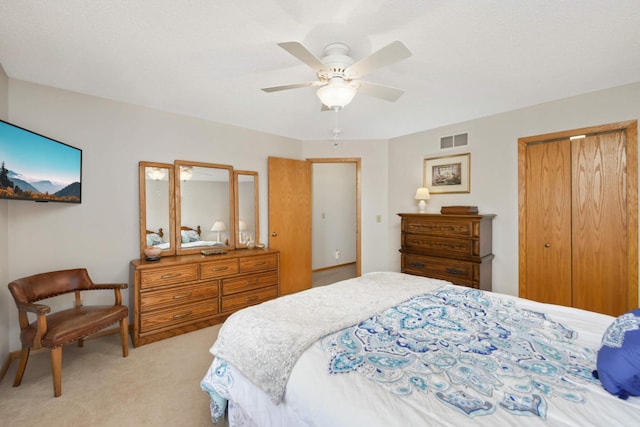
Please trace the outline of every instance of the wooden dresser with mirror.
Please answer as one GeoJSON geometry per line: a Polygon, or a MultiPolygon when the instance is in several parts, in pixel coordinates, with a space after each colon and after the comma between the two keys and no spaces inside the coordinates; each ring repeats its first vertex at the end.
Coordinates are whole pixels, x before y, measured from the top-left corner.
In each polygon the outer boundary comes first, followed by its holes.
{"type": "Polygon", "coordinates": [[[130,299],[132,306],[131,334],[134,347],[220,323],[236,310],[275,298],[279,295],[279,251],[259,248],[249,250],[259,239],[258,190],[258,174],[251,171],[234,171],[232,166],[179,160],[173,163],[139,162],[140,210],[140,258],[130,262],[130,299]],[[147,257],[144,249],[150,247],[161,249],[158,257],[147,257]],[[216,252],[212,255],[203,255],[201,251],[216,252]]]}

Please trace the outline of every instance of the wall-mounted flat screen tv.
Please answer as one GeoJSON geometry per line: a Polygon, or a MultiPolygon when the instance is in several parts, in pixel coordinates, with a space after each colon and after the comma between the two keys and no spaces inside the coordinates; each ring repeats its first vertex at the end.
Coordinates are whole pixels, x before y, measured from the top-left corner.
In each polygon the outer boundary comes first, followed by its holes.
{"type": "Polygon", "coordinates": [[[41,202],[52,202],[81,203],[81,186],[82,150],[44,136],[4,121],[0,120],[0,198],[41,202]]]}

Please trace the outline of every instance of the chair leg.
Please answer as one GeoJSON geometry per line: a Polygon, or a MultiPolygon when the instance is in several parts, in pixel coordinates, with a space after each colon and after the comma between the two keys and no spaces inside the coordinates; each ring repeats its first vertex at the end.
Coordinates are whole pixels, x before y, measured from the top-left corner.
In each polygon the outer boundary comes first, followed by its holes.
{"type": "Polygon", "coordinates": [[[59,397],[61,394],[62,355],[62,346],[51,348],[51,363],[53,380],[54,392],[54,397],[59,397]]]}
{"type": "Polygon", "coordinates": [[[129,318],[125,317],[120,321],[120,330],[122,347],[123,357],[127,357],[128,355],[128,319],[129,318]]]}
{"type": "Polygon", "coordinates": [[[79,338],[77,342],[78,347],[82,348],[84,344],[84,338],[79,338]]]}
{"type": "Polygon", "coordinates": [[[30,352],[30,348],[24,345],[22,348],[19,365],[14,382],[13,386],[16,387],[20,385],[25,371],[29,356],[30,352]]]}

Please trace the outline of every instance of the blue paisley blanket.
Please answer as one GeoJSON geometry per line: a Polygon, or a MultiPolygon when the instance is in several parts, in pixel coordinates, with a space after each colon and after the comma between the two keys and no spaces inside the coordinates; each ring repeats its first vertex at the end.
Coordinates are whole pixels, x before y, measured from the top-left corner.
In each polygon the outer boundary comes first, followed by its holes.
{"type": "Polygon", "coordinates": [[[230,401],[230,425],[281,426],[346,426],[434,425],[459,426],[469,422],[479,426],[592,426],[635,425],[640,408],[640,399],[623,401],[609,394],[592,375],[602,335],[613,319],[609,316],[451,285],[447,283],[399,273],[369,273],[363,277],[292,295],[237,313],[225,323],[211,352],[216,356],[201,385],[211,396],[212,416],[216,421],[230,401]]]}
{"type": "Polygon", "coordinates": [[[442,403],[470,417],[492,413],[499,407],[514,414],[546,418],[547,399],[557,398],[575,402],[584,402],[585,385],[597,382],[592,375],[597,353],[593,350],[575,345],[576,333],[542,313],[519,308],[512,300],[504,300],[477,290],[454,287],[445,287],[425,295],[417,296],[376,316],[325,337],[321,345],[331,356],[327,369],[332,374],[358,373],[398,396],[414,393],[431,393],[442,403]]]}

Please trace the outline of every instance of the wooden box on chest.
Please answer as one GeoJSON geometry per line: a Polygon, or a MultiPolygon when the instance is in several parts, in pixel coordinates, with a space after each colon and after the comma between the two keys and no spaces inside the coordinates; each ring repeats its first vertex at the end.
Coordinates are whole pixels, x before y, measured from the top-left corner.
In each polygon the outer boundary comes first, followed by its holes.
{"type": "Polygon", "coordinates": [[[130,265],[130,300],[133,304],[132,340],[134,347],[205,327],[220,323],[231,314],[239,309],[275,298],[279,295],[279,251],[264,249],[228,251],[226,254],[209,256],[197,255],[186,255],[162,258],[158,261],[133,260],[130,265]]]}
{"type": "Polygon", "coordinates": [[[493,257],[492,250],[492,221],[495,215],[454,215],[432,214],[398,214],[401,218],[401,272],[447,280],[455,284],[485,290],[491,290],[491,265],[493,257]]]}

